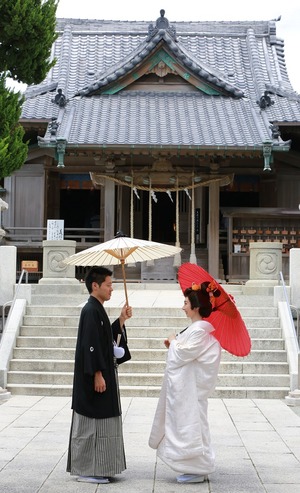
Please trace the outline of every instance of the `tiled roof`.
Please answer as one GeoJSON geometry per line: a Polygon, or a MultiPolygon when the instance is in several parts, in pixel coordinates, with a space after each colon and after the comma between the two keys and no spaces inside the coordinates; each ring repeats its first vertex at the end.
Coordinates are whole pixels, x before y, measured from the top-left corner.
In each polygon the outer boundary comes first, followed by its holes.
{"type": "MultiPolygon", "coordinates": [[[[261,147],[263,141],[270,140],[271,136],[268,119],[264,118],[257,105],[254,109],[250,101],[244,99],[234,100],[223,98],[209,97],[196,93],[153,93],[133,92],[127,91],[116,95],[96,96],[92,98],[77,98],[71,101],[66,110],[57,114],[60,125],[57,136],[65,138],[70,146],[78,144],[84,146],[132,146],[207,147],[214,146],[228,148],[247,147],[261,147]]],[[[49,132],[45,137],[46,141],[50,138],[49,132]]]]}
{"type": "MultiPolygon", "coordinates": [[[[229,148],[244,147],[260,147],[264,141],[270,140],[271,134],[268,120],[264,118],[258,107],[254,108],[248,100],[231,100],[227,98],[208,97],[197,93],[157,93],[133,92],[127,91],[115,95],[95,96],[91,98],[77,98],[71,101],[65,111],[61,112],[62,117],[57,136],[67,139],[68,144],[107,146],[136,146],[203,147],[225,147],[229,148]]],[[[49,139],[50,135],[46,134],[45,139],[49,139]]]]}
{"type": "Polygon", "coordinates": [[[149,34],[149,22],[134,22],[61,19],[56,23],[59,34],[53,48],[53,57],[57,58],[57,62],[42,85],[28,88],[22,114],[22,119],[58,118],[60,124],[56,136],[67,138],[69,144],[107,146],[129,145],[202,146],[258,146],[270,138],[269,122],[300,122],[300,96],[295,93],[289,81],[285,63],[283,41],[276,37],[276,25],[275,21],[247,22],[171,22],[175,35],[164,29],[149,34]],[[142,63],[157,44],[165,42],[167,47],[183,66],[189,67],[192,73],[221,90],[225,90],[226,95],[212,96],[199,91],[189,92],[145,92],[124,90],[114,95],[100,94],[86,97],[113,83],[134,67],[142,63]],[[266,90],[271,91],[270,97],[275,103],[262,110],[257,103],[266,90]],[[60,108],[52,102],[59,87],[68,100],[67,106],[60,108]]]}
{"type": "Polygon", "coordinates": [[[78,95],[88,95],[100,89],[101,90],[140,65],[143,60],[163,41],[173,55],[192,73],[198,76],[204,81],[214,84],[215,87],[225,91],[229,95],[236,97],[241,97],[244,95],[242,91],[229,82],[225,76],[218,69],[210,67],[203,62],[199,62],[199,60],[185,49],[181,43],[177,42],[177,38],[173,37],[168,31],[160,29],[155,32],[139,45],[137,49],[130,53],[122,62],[112,66],[106,71],[98,76],[96,80],[85,88],[78,91],[78,95]]]}

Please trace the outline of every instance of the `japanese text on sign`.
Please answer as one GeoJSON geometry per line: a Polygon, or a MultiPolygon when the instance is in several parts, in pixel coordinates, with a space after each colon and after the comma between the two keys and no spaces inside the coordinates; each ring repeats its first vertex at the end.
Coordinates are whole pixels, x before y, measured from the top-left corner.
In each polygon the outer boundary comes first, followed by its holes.
{"type": "Polygon", "coordinates": [[[64,238],[64,220],[47,220],[47,240],[63,240],[64,238]]]}

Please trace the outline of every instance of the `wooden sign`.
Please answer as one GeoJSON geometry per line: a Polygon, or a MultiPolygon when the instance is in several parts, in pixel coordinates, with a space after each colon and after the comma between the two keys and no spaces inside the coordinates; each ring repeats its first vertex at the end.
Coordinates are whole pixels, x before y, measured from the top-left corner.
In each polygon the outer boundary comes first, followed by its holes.
{"type": "Polygon", "coordinates": [[[26,270],[28,272],[38,272],[38,261],[32,260],[23,260],[21,263],[21,268],[22,270],[26,270]]]}

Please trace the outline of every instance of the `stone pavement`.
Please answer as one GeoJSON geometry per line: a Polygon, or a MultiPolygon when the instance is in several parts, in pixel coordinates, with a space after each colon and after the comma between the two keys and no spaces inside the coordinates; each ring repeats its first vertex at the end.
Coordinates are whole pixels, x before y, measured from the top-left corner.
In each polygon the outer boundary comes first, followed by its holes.
{"type": "Polygon", "coordinates": [[[65,471],[66,467],[68,439],[71,418],[70,397],[50,397],[20,396],[16,395],[5,401],[0,401],[0,493],[93,493],[105,491],[120,493],[256,493],[300,493],[300,422],[299,409],[288,407],[285,402],[280,400],[220,399],[209,399],[209,416],[212,439],[216,454],[216,472],[209,477],[209,481],[202,484],[183,485],[176,482],[176,473],[157,459],[154,451],[148,447],[148,438],[157,401],[155,398],[122,397],[125,448],[127,460],[127,470],[110,484],[102,485],[79,483],[65,471]]]}

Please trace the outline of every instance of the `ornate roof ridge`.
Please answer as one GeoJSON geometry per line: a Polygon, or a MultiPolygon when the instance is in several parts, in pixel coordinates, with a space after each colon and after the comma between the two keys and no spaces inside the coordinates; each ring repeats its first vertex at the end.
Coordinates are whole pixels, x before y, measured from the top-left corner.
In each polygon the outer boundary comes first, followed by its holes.
{"type": "Polygon", "coordinates": [[[25,98],[26,99],[33,98],[40,95],[46,94],[46,93],[55,91],[57,88],[58,84],[57,80],[53,82],[42,82],[41,84],[29,86],[26,89],[24,94],[25,98]]]}
{"type": "MultiPolygon", "coordinates": [[[[172,27],[176,28],[177,33],[183,34],[201,33],[205,34],[210,32],[216,36],[216,26],[222,27],[226,28],[226,32],[230,31],[234,33],[234,27],[239,28],[243,28],[245,34],[250,27],[254,28],[264,28],[262,32],[265,34],[269,34],[270,26],[272,26],[272,34],[274,34],[275,21],[273,20],[264,20],[220,21],[197,21],[193,20],[187,21],[180,21],[176,20],[172,21],[172,27]],[[207,30],[202,30],[205,26],[207,30]],[[186,28],[190,28],[187,32],[186,28]]],[[[138,28],[139,33],[143,32],[147,33],[149,26],[154,21],[128,20],[87,19],[65,18],[57,18],[56,26],[59,31],[63,30],[65,25],[78,26],[87,26],[89,27],[88,31],[96,27],[100,35],[101,32],[101,26],[105,27],[110,26],[117,28],[122,28],[124,25],[124,31],[128,34],[133,34],[138,31],[135,30],[131,32],[128,28],[131,24],[133,28],[138,28]]],[[[114,28],[108,31],[114,33],[114,28]]],[[[218,30],[220,35],[222,35],[222,31],[218,30]]]]}
{"type": "Polygon", "coordinates": [[[286,98],[291,101],[296,101],[300,102],[300,94],[296,92],[298,91],[292,90],[291,90],[283,84],[280,85],[266,84],[266,89],[269,93],[277,95],[286,98]]]}
{"type": "Polygon", "coordinates": [[[101,90],[129,74],[135,67],[140,66],[154,50],[158,47],[159,43],[164,42],[172,53],[188,71],[215,87],[230,94],[234,97],[244,97],[244,92],[229,82],[223,74],[218,70],[209,66],[195,57],[177,40],[175,27],[170,25],[168,19],[164,17],[165,11],[162,9],[155,25],[151,24],[149,26],[147,38],[121,62],[110,68],[105,72],[97,76],[93,83],[78,91],[76,95],[87,96],[101,90]]]}

